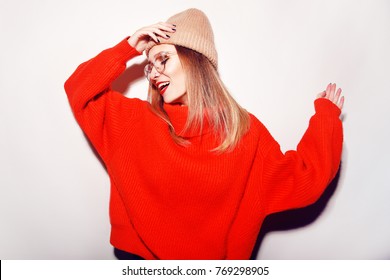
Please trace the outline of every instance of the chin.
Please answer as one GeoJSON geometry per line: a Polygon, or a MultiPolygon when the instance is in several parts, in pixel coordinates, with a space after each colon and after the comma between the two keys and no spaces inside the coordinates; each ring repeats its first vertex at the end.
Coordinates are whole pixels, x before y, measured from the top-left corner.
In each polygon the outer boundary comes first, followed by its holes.
{"type": "Polygon", "coordinates": [[[173,101],[172,99],[163,97],[164,103],[169,104],[173,103],[174,99],[173,101]]]}
{"type": "Polygon", "coordinates": [[[177,104],[186,105],[184,101],[183,103],[182,97],[184,96],[177,97],[179,98],[175,98],[173,99],[168,96],[164,95],[163,96],[164,103],[169,104],[177,104]]]}

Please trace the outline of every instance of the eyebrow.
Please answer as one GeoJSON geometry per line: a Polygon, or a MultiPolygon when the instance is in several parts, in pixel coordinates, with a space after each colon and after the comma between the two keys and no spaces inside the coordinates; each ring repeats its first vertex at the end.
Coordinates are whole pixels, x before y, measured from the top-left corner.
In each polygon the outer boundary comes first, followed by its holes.
{"type": "MultiPolygon", "coordinates": [[[[165,52],[166,51],[161,51],[157,53],[153,56],[153,60],[155,61],[157,56],[161,55],[160,54],[165,52]]],[[[148,63],[151,63],[151,60],[148,59],[148,63]]]]}
{"type": "Polygon", "coordinates": [[[156,57],[160,55],[162,54],[160,53],[165,53],[169,55],[169,56],[172,55],[177,55],[177,53],[168,51],[161,51],[157,53],[153,56],[154,60],[153,62],[148,59],[147,58],[148,64],[152,63],[152,64],[156,61],[156,57]]]}
{"type": "Polygon", "coordinates": [[[154,55],[154,59],[158,56],[162,54],[160,53],[169,53],[165,51],[161,51],[159,52],[154,55]]]}
{"type": "MultiPolygon", "coordinates": [[[[153,56],[154,60],[155,60],[157,56],[161,55],[161,53],[165,53],[169,55],[176,54],[169,51],[161,51],[157,53],[153,56]]],[[[148,60],[149,62],[151,61],[149,60],[148,60]]]]}

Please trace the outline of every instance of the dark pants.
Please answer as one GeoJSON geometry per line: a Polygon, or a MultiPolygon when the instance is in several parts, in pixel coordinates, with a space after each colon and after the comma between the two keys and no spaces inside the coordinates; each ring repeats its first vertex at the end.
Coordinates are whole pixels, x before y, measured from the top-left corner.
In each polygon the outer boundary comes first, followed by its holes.
{"type": "Polygon", "coordinates": [[[114,254],[118,260],[143,260],[145,259],[137,255],[124,251],[120,250],[121,249],[114,248],[114,254]]]}

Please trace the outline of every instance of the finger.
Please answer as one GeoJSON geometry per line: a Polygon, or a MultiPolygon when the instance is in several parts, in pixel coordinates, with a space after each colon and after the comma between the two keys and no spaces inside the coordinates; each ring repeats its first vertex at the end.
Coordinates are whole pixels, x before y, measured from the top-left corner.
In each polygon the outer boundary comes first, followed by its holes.
{"type": "Polygon", "coordinates": [[[164,32],[157,26],[149,26],[141,29],[136,32],[138,35],[139,36],[146,35],[150,35],[150,33],[153,33],[159,36],[164,37],[165,37],[164,32]]]}
{"type": "Polygon", "coordinates": [[[167,23],[160,23],[156,26],[161,33],[160,36],[161,36],[167,39],[171,36],[166,33],[172,33],[176,32],[176,25],[171,24],[167,23]]]}
{"type": "Polygon", "coordinates": [[[344,96],[342,96],[338,105],[339,109],[342,110],[344,105],[344,100],[345,100],[344,96]]]}
{"type": "Polygon", "coordinates": [[[329,99],[330,101],[334,102],[335,92],[336,84],[331,84],[330,88],[329,99]]]}
{"type": "Polygon", "coordinates": [[[147,29],[143,29],[139,31],[138,38],[143,39],[149,37],[154,41],[158,43],[160,43],[160,41],[158,38],[159,36],[162,37],[166,38],[165,34],[158,30],[158,29],[149,28],[147,29]]]}
{"type": "Polygon", "coordinates": [[[166,39],[170,38],[171,37],[162,30],[156,27],[152,27],[154,28],[151,28],[147,31],[152,32],[155,34],[155,35],[166,39]]]}
{"type": "Polygon", "coordinates": [[[164,32],[167,33],[173,33],[176,31],[176,27],[174,25],[166,23],[161,22],[150,26],[145,27],[145,29],[150,30],[148,31],[152,30],[156,33],[164,32]]]}
{"type": "Polygon", "coordinates": [[[336,84],[333,84],[333,89],[332,87],[333,95],[333,102],[337,102],[339,99],[339,97],[337,97],[337,92],[336,91],[337,87],[336,84]]]}
{"type": "Polygon", "coordinates": [[[337,105],[339,101],[341,94],[342,90],[343,89],[339,88],[336,93],[334,97],[333,102],[337,105]]]}
{"type": "Polygon", "coordinates": [[[147,34],[151,39],[157,43],[160,43],[160,41],[157,36],[154,32],[149,31],[148,33],[147,31],[147,34]]]}
{"type": "Polygon", "coordinates": [[[171,23],[163,22],[161,22],[157,24],[158,28],[160,28],[162,30],[170,32],[175,32],[176,30],[176,25],[171,23]]]}
{"type": "Polygon", "coordinates": [[[326,91],[324,91],[320,92],[317,96],[317,98],[324,98],[326,95],[326,91]]]}
{"type": "Polygon", "coordinates": [[[329,99],[331,86],[331,83],[329,83],[327,87],[325,93],[326,91],[326,96],[325,97],[329,99]]]}

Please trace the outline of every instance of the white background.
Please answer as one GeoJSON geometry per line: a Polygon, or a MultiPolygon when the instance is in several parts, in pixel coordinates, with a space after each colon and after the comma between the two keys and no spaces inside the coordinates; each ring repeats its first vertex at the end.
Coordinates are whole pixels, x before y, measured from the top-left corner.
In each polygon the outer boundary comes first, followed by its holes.
{"type": "MultiPolygon", "coordinates": [[[[63,87],[65,81],[80,63],[94,56],[104,49],[114,45],[140,27],[165,20],[174,14],[190,7],[200,8],[208,15],[213,26],[219,57],[219,67],[222,78],[237,100],[264,123],[284,150],[295,149],[313,112],[313,101],[317,93],[323,90],[329,82],[336,82],[343,90],[346,100],[343,116],[345,136],[341,173],[330,194],[310,211],[297,211],[281,218],[288,226],[270,227],[261,242],[257,259],[390,259],[390,169],[388,144],[390,140],[389,92],[390,86],[390,1],[381,0],[273,1],[209,1],[169,1],[91,0],[43,1],[0,0],[0,134],[0,259],[115,259],[109,240],[110,230],[108,216],[109,182],[107,174],[73,118],[63,87]]],[[[140,78],[128,87],[126,96],[146,98],[147,82],[140,78]]],[[[141,63],[144,58],[137,58],[128,64],[141,63]]]]}

